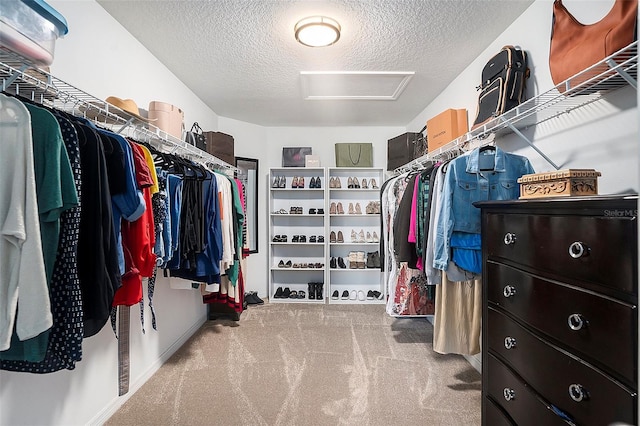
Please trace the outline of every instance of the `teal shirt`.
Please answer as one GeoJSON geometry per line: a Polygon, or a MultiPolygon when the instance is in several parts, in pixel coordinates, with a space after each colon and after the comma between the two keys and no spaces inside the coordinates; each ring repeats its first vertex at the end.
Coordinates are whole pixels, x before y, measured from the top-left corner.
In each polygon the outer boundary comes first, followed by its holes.
{"type": "Polygon", "coordinates": [[[227,275],[229,280],[234,287],[236,287],[239,276],[240,259],[242,258],[243,225],[245,219],[237,184],[234,179],[230,179],[233,197],[234,218],[236,222],[234,224],[234,229],[236,237],[236,241],[234,242],[236,249],[237,260],[235,260],[232,266],[226,270],[227,275]]]}

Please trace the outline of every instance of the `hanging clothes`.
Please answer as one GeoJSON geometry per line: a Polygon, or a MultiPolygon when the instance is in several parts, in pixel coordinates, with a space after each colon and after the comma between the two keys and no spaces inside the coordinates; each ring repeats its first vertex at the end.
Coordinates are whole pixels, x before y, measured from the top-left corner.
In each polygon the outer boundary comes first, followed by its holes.
{"type": "Polygon", "coordinates": [[[86,125],[86,121],[74,121],[80,140],[80,156],[81,160],[83,205],[81,219],[78,246],[78,273],[81,285],[84,328],[84,337],[89,337],[98,333],[109,319],[113,297],[116,291],[121,285],[121,276],[118,258],[117,244],[106,160],[104,153],[103,137],[98,133],[93,125],[86,125]]]}
{"type": "MultiPolygon", "coordinates": [[[[441,270],[435,267],[433,262],[437,224],[440,219],[440,215],[442,200],[442,193],[446,172],[449,166],[448,162],[437,167],[435,177],[431,189],[431,202],[429,220],[426,251],[425,258],[425,274],[430,285],[438,285],[442,282],[441,270]]],[[[447,270],[448,279],[452,281],[465,281],[479,279],[481,275],[463,269],[451,260],[449,260],[447,270]]]]}
{"type": "Polygon", "coordinates": [[[496,146],[475,149],[439,168],[434,188],[434,201],[431,215],[430,236],[433,242],[431,267],[426,275],[431,282],[441,279],[437,291],[434,321],[434,350],[441,353],[473,354],[480,352],[481,307],[482,284],[480,278],[482,262],[480,228],[480,210],[472,205],[475,201],[516,199],[519,194],[518,177],[534,172],[528,158],[504,152],[496,146]]]}
{"type": "Polygon", "coordinates": [[[15,327],[19,339],[25,340],[36,336],[50,328],[53,323],[39,224],[30,112],[23,103],[0,93],[0,133],[2,141],[0,145],[0,171],[3,183],[0,187],[0,222],[3,236],[0,240],[0,313],[2,319],[0,326],[0,350],[9,349],[12,333],[15,327]]]}
{"type": "MultiPolygon", "coordinates": [[[[222,236],[220,230],[220,202],[218,184],[215,174],[207,170],[199,170],[200,175],[192,174],[184,179],[179,209],[179,217],[174,216],[174,209],[170,210],[172,216],[171,220],[172,224],[177,220],[177,233],[171,237],[177,244],[172,259],[167,263],[172,277],[177,277],[196,282],[215,283],[220,283],[220,262],[222,254],[222,236]]],[[[170,191],[172,190],[170,179],[170,191]]],[[[170,195],[170,199],[175,198],[170,195]]]]}
{"type": "Polygon", "coordinates": [[[434,304],[435,291],[427,286],[426,278],[421,270],[417,268],[418,260],[416,241],[418,225],[411,222],[418,219],[418,194],[414,197],[415,190],[426,189],[415,182],[420,175],[415,173],[408,175],[402,175],[382,184],[381,202],[383,227],[382,231],[383,239],[383,250],[386,268],[384,277],[388,296],[386,308],[388,314],[394,316],[420,316],[433,314],[434,304]],[[411,231],[413,228],[413,237],[410,237],[411,231]]]}
{"type": "MultiPolygon", "coordinates": [[[[115,152],[121,151],[123,154],[124,163],[118,162],[118,168],[114,170],[107,167],[107,176],[112,176],[121,174],[125,177],[123,191],[118,193],[111,194],[112,202],[112,213],[114,225],[114,231],[117,241],[118,264],[122,275],[127,274],[125,251],[123,245],[121,228],[123,221],[133,222],[139,219],[144,213],[146,209],[146,204],[142,190],[138,186],[136,176],[136,160],[133,149],[127,140],[120,135],[100,128],[98,131],[105,144],[111,144],[115,152]]],[[[113,165],[115,163],[110,161],[107,166],[113,165]]],[[[112,185],[113,178],[110,178],[110,188],[112,185]]],[[[137,163],[140,164],[139,158],[137,163]]]]}
{"type": "Polygon", "coordinates": [[[225,308],[222,312],[226,312],[226,308],[230,308],[235,312],[242,312],[244,308],[244,281],[243,268],[246,268],[246,263],[242,254],[243,234],[243,225],[245,222],[246,205],[242,196],[242,184],[238,179],[232,180],[223,175],[224,178],[229,180],[232,198],[231,202],[232,208],[225,213],[230,216],[234,232],[234,239],[230,242],[235,248],[234,262],[225,270],[226,274],[221,277],[221,281],[219,285],[215,285],[201,286],[201,293],[203,296],[203,303],[210,304],[209,309],[216,311],[217,305],[221,305],[225,308]]]}
{"type": "Polygon", "coordinates": [[[447,354],[453,353],[464,355],[474,355],[480,352],[480,339],[482,311],[482,289],[481,280],[457,281],[448,280],[447,272],[443,272],[441,284],[436,286],[436,301],[434,317],[433,344],[433,350],[438,353],[447,354]]]}
{"type": "Polygon", "coordinates": [[[481,263],[480,234],[480,210],[471,204],[476,201],[517,199],[519,192],[518,178],[525,174],[535,173],[527,157],[507,153],[495,146],[489,149],[477,148],[451,161],[446,174],[442,194],[442,202],[439,209],[439,219],[436,223],[434,246],[434,267],[447,271],[453,241],[453,251],[457,251],[453,256],[465,264],[457,266],[478,274],[481,263]]]}
{"type": "MultiPolygon", "coordinates": [[[[76,363],[82,359],[83,322],[82,317],[82,297],[77,270],[77,248],[80,225],[81,204],[76,205],[62,213],[60,217],[60,241],[51,283],[51,302],[53,321],[44,358],[39,362],[32,362],[20,360],[1,360],[0,368],[4,370],[35,373],[39,374],[53,372],[65,369],[74,369],[76,363]]],[[[79,141],[77,133],[71,121],[61,115],[57,115],[73,173],[78,199],[82,200],[81,189],[81,175],[79,141]]]]}
{"type": "MultiPolygon", "coordinates": [[[[52,113],[43,108],[25,103],[31,117],[31,124],[33,148],[33,156],[42,250],[45,267],[47,287],[46,293],[50,294],[54,267],[60,236],[60,215],[65,211],[77,205],[78,199],[73,174],[64,142],[59,123],[52,113]]],[[[20,338],[14,332],[11,341],[11,345],[6,351],[0,352],[0,359],[7,360],[22,360],[34,362],[41,362],[44,358],[49,340],[50,329],[27,340],[20,338]]],[[[22,297],[20,293],[18,300],[22,297]]],[[[50,311],[47,316],[52,315],[50,311]]]]}
{"type": "Polygon", "coordinates": [[[128,141],[133,153],[133,161],[135,172],[135,177],[138,190],[142,191],[145,208],[141,216],[134,221],[123,221],[121,226],[123,251],[125,255],[125,272],[122,278],[122,286],[116,293],[112,302],[112,306],[131,306],[140,302],[143,296],[142,285],[142,277],[151,277],[156,265],[156,259],[153,249],[155,245],[155,234],[151,196],[151,188],[155,183],[141,147],[134,143],[128,141]]]}
{"type": "Polygon", "coordinates": [[[229,303],[242,310],[243,277],[240,265],[244,241],[244,195],[236,183],[195,163],[128,140],[87,120],[2,93],[0,97],[0,164],[4,178],[0,191],[3,237],[0,241],[0,365],[3,370],[44,373],[73,368],[82,358],[82,340],[98,333],[107,322],[112,306],[139,304],[144,328],[144,302],[142,298],[142,278],[149,277],[149,302],[154,330],[157,322],[152,301],[157,266],[169,267],[175,257],[175,276],[184,273],[187,279],[219,283],[223,274],[229,303]],[[227,211],[224,232],[221,223],[223,206],[227,211]],[[218,181],[226,183],[225,188],[218,189],[218,181]]]}

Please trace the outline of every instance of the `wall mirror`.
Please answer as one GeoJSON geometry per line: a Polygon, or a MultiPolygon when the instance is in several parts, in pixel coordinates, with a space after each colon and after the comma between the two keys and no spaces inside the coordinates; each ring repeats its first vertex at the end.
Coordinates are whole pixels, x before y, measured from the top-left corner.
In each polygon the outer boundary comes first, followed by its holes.
{"type": "Polygon", "coordinates": [[[258,253],[258,160],[249,158],[239,157],[235,157],[235,165],[238,170],[237,177],[243,184],[245,188],[246,217],[245,220],[247,237],[245,247],[248,247],[250,253],[258,253]]]}

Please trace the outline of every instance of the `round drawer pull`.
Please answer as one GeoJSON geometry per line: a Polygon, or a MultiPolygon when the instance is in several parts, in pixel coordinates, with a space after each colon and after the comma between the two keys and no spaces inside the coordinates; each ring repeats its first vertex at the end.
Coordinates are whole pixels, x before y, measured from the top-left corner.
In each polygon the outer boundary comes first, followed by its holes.
{"type": "Polygon", "coordinates": [[[569,253],[572,258],[577,259],[588,255],[589,253],[589,248],[582,242],[576,241],[578,242],[573,242],[569,247],[569,253]]]}
{"type": "Polygon", "coordinates": [[[576,402],[583,402],[581,401],[586,400],[589,398],[589,394],[583,386],[579,384],[571,384],[569,387],[569,394],[572,399],[576,402]]]}
{"type": "Polygon", "coordinates": [[[505,337],[504,341],[504,345],[507,350],[509,350],[516,347],[516,339],[512,337],[508,336],[509,337],[505,337]]]}
{"type": "Polygon", "coordinates": [[[511,232],[507,233],[506,233],[504,237],[504,244],[506,245],[510,245],[515,244],[516,240],[516,235],[513,233],[509,233],[511,232]]]}
{"type": "Polygon", "coordinates": [[[515,295],[516,293],[516,289],[515,287],[510,285],[506,285],[503,290],[503,294],[505,298],[508,298],[515,295]]]}
{"type": "Polygon", "coordinates": [[[588,322],[587,321],[581,314],[575,313],[571,314],[568,318],[568,326],[572,329],[570,330],[578,331],[582,329],[586,326],[588,322]]]}
{"type": "Polygon", "coordinates": [[[508,388],[504,388],[503,393],[505,400],[510,401],[514,399],[515,399],[515,391],[512,389],[508,388]]]}

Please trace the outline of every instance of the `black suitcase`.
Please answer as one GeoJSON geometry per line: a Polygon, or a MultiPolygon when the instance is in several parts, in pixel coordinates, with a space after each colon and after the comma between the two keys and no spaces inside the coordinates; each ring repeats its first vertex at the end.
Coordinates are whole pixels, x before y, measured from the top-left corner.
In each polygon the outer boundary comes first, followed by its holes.
{"type": "Polygon", "coordinates": [[[388,140],[387,161],[387,170],[392,171],[416,158],[426,154],[427,150],[426,140],[423,133],[426,129],[426,127],[422,129],[422,131],[417,133],[413,132],[409,132],[388,140]]]}
{"type": "Polygon", "coordinates": [[[476,118],[472,126],[472,130],[484,124],[494,118],[512,109],[523,101],[526,81],[529,77],[529,69],[527,65],[527,53],[512,46],[505,46],[493,57],[485,65],[482,72],[482,84],[476,88],[480,91],[476,118]]]}

